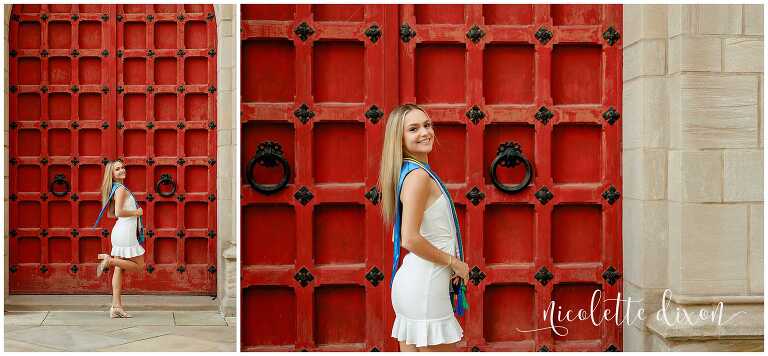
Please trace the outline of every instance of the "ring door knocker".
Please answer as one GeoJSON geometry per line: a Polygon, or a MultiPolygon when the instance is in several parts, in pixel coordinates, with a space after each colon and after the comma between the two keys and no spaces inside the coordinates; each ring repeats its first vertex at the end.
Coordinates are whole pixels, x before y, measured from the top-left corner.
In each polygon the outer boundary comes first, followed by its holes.
{"type": "Polygon", "coordinates": [[[61,197],[67,195],[71,190],[70,183],[66,179],[64,174],[56,174],[54,178],[51,182],[49,186],[49,191],[55,196],[61,197]],[[57,185],[64,185],[66,191],[57,191],[53,188],[57,185]]]}
{"type": "Polygon", "coordinates": [[[170,197],[174,195],[176,191],[177,187],[170,174],[161,174],[160,179],[156,182],[155,187],[156,193],[163,197],[170,197]],[[162,185],[170,185],[172,189],[168,192],[164,192],[160,189],[162,185]]]}
{"type": "Polygon", "coordinates": [[[515,193],[521,191],[530,184],[533,174],[533,168],[530,162],[522,155],[522,151],[520,145],[515,142],[505,142],[500,145],[497,152],[497,155],[493,161],[490,168],[490,175],[495,186],[502,191],[508,193],[515,193]],[[506,185],[500,182],[497,177],[496,172],[498,165],[505,167],[515,167],[518,163],[522,163],[525,167],[526,172],[522,182],[520,184],[513,186],[506,185]]]}
{"type": "Polygon", "coordinates": [[[267,195],[275,193],[286,187],[290,179],[291,171],[288,161],[284,157],[280,143],[269,141],[264,141],[258,145],[257,152],[249,162],[247,167],[246,176],[249,185],[255,190],[267,195]],[[253,175],[254,167],[258,164],[265,167],[275,167],[278,163],[282,165],[283,172],[282,178],[278,184],[261,184],[257,183],[253,175]]]}

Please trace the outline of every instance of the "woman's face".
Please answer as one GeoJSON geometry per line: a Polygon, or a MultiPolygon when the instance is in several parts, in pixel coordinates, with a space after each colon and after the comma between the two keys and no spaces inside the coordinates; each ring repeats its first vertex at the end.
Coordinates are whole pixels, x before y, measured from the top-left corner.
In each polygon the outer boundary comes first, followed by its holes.
{"type": "Polygon", "coordinates": [[[112,172],[113,176],[113,180],[124,180],[126,176],[126,170],[124,165],[122,162],[118,162],[113,165],[113,170],[112,172]]]}
{"type": "Polygon", "coordinates": [[[403,141],[404,147],[407,152],[412,154],[429,153],[432,151],[435,134],[433,128],[432,123],[428,116],[420,110],[414,109],[407,113],[404,119],[404,132],[403,141]]]}

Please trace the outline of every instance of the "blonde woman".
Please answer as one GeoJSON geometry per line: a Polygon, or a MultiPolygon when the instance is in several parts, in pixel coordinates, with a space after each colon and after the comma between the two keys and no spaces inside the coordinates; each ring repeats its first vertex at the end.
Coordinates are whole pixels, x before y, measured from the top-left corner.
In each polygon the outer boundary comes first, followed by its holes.
{"type": "Polygon", "coordinates": [[[382,194],[382,210],[385,221],[393,223],[393,270],[391,284],[391,300],[396,316],[391,335],[399,341],[401,351],[456,351],[456,344],[463,337],[463,330],[453,314],[462,315],[467,307],[464,282],[468,277],[468,265],[464,262],[459,226],[452,200],[445,186],[428,165],[428,156],[436,139],[431,120],[423,109],[413,104],[406,104],[396,108],[390,113],[386,127],[379,178],[382,194]],[[409,251],[398,271],[399,250],[401,246],[409,251]]]}
{"type": "Polygon", "coordinates": [[[123,309],[121,295],[123,271],[140,273],[144,268],[144,249],[140,244],[143,240],[143,228],[141,224],[141,217],[143,213],[133,195],[123,183],[126,177],[126,168],[122,161],[118,160],[106,163],[101,189],[103,206],[95,224],[96,226],[106,210],[109,217],[118,219],[111,232],[111,241],[112,249],[110,254],[99,254],[97,258],[101,260],[97,270],[97,277],[100,277],[103,272],[108,271],[109,267],[114,267],[114,272],[112,278],[112,286],[113,294],[110,318],[128,318],[132,317],[123,309]]]}

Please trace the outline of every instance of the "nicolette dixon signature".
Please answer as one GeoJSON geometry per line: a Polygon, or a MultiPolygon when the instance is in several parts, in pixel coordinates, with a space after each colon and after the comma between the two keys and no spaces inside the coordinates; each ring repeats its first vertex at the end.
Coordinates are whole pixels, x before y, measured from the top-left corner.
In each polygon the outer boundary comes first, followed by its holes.
{"type": "MultiPolygon", "coordinates": [[[[568,328],[555,323],[590,320],[594,326],[598,326],[605,322],[614,322],[619,326],[625,323],[631,325],[638,320],[647,320],[645,309],[640,307],[633,308],[633,303],[641,303],[643,300],[632,300],[632,296],[622,300],[620,292],[616,298],[602,299],[602,290],[595,290],[592,295],[591,301],[588,309],[573,310],[569,309],[563,310],[562,306],[556,305],[556,301],[551,301],[548,307],[543,312],[543,320],[548,321],[551,326],[548,327],[530,330],[523,330],[517,329],[518,332],[532,332],[551,329],[557,336],[564,336],[568,334],[568,328]],[[613,304],[613,308],[607,308],[609,304],[613,304]],[[606,308],[602,309],[600,305],[606,305],[606,308]],[[623,302],[625,307],[621,308],[623,302]],[[624,309],[623,313],[618,311],[624,309]]],[[[701,322],[708,322],[715,323],[719,326],[727,324],[739,315],[746,313],[745,311],[740,311],[731,315],[727,320],[723,321],[724,307],[722,300],[711,308],[702,308],[694,312],[677,307],[671,310],[670,305],[671,290],[666,289],[662,296],[660,309],[655,313],[655,317],[669,326],[682,323],[686,323],[693,326],[701,322]]]]}

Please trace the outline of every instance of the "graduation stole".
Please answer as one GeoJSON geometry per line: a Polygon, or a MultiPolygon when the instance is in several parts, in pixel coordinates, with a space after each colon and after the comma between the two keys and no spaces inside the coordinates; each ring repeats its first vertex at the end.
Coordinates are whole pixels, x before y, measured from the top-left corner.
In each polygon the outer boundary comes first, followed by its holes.
{"type": "MultiPolygon", "coordinates": [[[[460,261],[464,261],[461,234],[456,210],[448,190],[438,176],[431,170],[427,164],[411,158],[405,157],[403,161],[397,186],[396,199],[397,202],[395,212],[393,235],[393,255],[392,278],[390,281],[390,289],[399,263],[401,239],[401,222],[402,203],[400,200],[400,196],[404,180],[408,173],[416,169],[420,168],[426,171],[438,184],[442,192],[448,200],[450,205],[457,239],[457,254],[460,261]]],[[[466,297],[466,286],[462,280],[459,284],[452,285],[449,293],[452,306],[455,313],[460,316],[464,316],[464,311],[470,309],[466,297]]]]}
{"type": "MultiPolygon", "coordinates": [[[[126,188],[126,189],[133,198],[137,205],[139,204],[132,193],[128,188],[123,185],[119,183],[113,182],[111,190],[105,205],[102,208],[98,216],[96,221],[93,226],[94,228],[98,225],[110,203],[113,198],[115,193],[121,186],[126,188]]],[[[141,216],[137,216],[138,220],[138,224],[137,239],[140,244],[143,244],[145,240],[144,235],[144,231],[142,223],[141,216]]]]}

